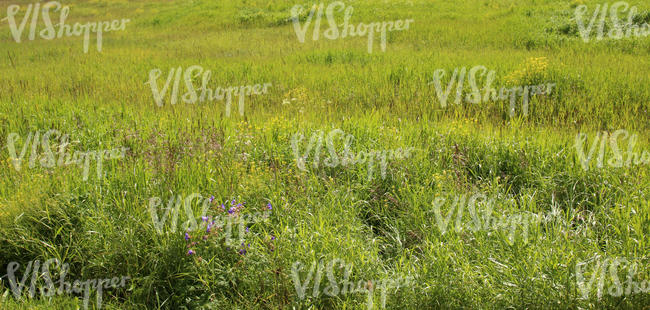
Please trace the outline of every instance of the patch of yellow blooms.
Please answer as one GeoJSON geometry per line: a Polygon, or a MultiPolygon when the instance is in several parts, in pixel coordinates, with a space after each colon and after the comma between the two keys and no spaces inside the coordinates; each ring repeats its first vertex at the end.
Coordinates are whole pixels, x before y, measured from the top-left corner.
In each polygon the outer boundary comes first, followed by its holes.
{"type": "Polygon", "coordinates": [[[519,82],[526,78],[531,78],[539,76],[544,76],[545,72],[548,67],[548,59],[545,57],[540,57],[536,58],[528,58],[524,64],[524,68],[516,70],[507,76],[506,77],[506,82],[510,84],[520,83],[519,82]]]}

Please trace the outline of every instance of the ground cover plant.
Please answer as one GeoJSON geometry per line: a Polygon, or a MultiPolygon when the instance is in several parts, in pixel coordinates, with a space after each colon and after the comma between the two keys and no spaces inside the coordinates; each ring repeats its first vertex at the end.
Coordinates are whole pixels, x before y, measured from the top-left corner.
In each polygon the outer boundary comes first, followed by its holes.
{"type": "MultiPolygon", "coordinates": [[[[650,90],[650,37],[642,35],[613,38],[606,35],[617,28],[609,17],[603,19],[604,39],[597,40],[600,15],[594,21],[590,40],[585,42],[575,11],[585,6],[584,28],[606,1],[512,0],[371,0],[342,1],[336,9],[336,21],[343,24],[345,8],[354,8],[348,22],[353,25],[411,19],[407,29],[385,33],[385,50],[378,30],[370,53],[368,35],[330,38],[325,1],[319,38],[314,40],[315,13],[301,43],[298,33],[308,22],[313,3],[282,0],[66,1],[69,24],[129,19],[123,30],[104,32],[99,52],[96,33],[89,34],[89,48],[84,51],[84,35],[42,39],[42,15],[30,39],[32,18],[24,19],[30,0],[0,0],[0,191],[0,309],[390,309],[647,309],[650,305],[650,90]],[[62,264],[68,264],[67,282],[128,276],[128,282],[105,290],[89,289],[90,295],[63,289],[49,296],[44,262],[55,259],[50,271],[58,289],[62,264]],[[493,89],[546,85],[523,106],[523,95],[495,100],[482,89],[491,75],[493,89]],[[219,96],[217,86],[235,89],[218,100],[200,100],[207,70],[214,97],[219,96]],[[475,79],[480,101],[470,83],[471,69],[480,67],[475,79]],[[187,81],[196,89],[196,101],[186,95],[187,81]],[[20,5],[12,26],[9,19],[11,5],[20,5]],[[13,35],[24,21],[20,43],[13,35]],[[254,85],[270,85],[255,96],[254,85]],[[304,8],[296,17],[291,13],[297,4],[304,8]],[[439,98],[449,90],[445,106],[439,98]],[[26,289],[15,292],[20,280],[26,289]]],[[[642,27],[650,23],[648,2],[629,0],[627,12],[618,14],[624,22],[632,5],[638,13],[631,20],[642,27]]],[[[54,24],[60,21],[58,12],[50,14],[54,24]]]]}

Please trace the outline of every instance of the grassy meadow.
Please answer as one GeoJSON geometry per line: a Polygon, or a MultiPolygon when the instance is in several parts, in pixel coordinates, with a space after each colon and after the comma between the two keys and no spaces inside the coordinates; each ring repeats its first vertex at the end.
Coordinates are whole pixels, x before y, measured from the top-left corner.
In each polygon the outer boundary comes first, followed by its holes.
{"type": "MultiPolygon", "coordinates": [[[[278,0],[110,0],[82,0],[61,2],[70,7],[69,24],[130,19],[124,30],[104,33],[102,52],[97,51],[92,33],[89,52],[84,54],[82,37],[29,40],[29,21],[18,44],[6,19],[0,25],[0,309],[83,309],[83,293],[15,298],[6,273],[11,261],[20,263],[20,277],[29,261],[54,259],[69,264],[68,280],[130,276],[125,287],[103,291],[102,309],[368,309],[408,309],[650,309],[650,292],[607,293],[614,285],[610,271],[597,272],[595,260],[625,258],[630,263],[617,269],[622,283],[633,270],[636,282],[650,281],[650,164],[596,167],[595,159],[584,170],[575,143],[577,134],[586,133],[585,154],[598,133],[623,130],[637,137],[635,152],[650,151],[650,37],[582,41],[573,15],[578,4],[588,5],[588,18],[600,1],[520,0],[345,0],[345,6],[354,8],[350,24],[414,19],[408,30],[388,32],[385,52],[376,36],[372,53],[367,51],[367,37],[312,40],[312,24],[301,44],[290,19],[292,6],[299,4],[308,9],[315,3],[278,0]],[[509,101],[454,104],[455,86],[446,107],[442,107],[432,82],[436,69],[445,69],[444,88],[455,68],[482,66],[495,71],[494,88],[556,83],[551,94],[530,98],[528,114],[522,115],[519,103],[514,117],[509,116],[509,101]],[[158,85],[161,89],[170,69],[197,65],[212,72],[210,87],[272,83],[266,94],[246,97],[243,117],[234,98],[230,116],[225,113],[225,101],[180,102],[157,106],[148,83],[151,70],[161,69],[158,85]],[[151,197],[159,197],[164,207],[174,197],[187,197],[194,193],[213,198],[208,213],[225,215],[233,199],[245,203],[235,214],[267,213],[267,221],[249,223],[243,245],[228,246],[218,234],[202,241],[205,225],[186,236],[181,224],[194,219],[200,227],[202,205],[195,201],[179,211],[177,230],[165,223],[160,234],[150,212],[151,197]],[[11,156],[9,136],[17,133],[16,151],[20,153],[29,134],[53,129],[70,136],[69,149],[81,151],[127,148],[122,159],[104,160],[102,178],[97,177],[93,161],[86,181],[78,165],[48,167],[28,164],[33,147],[29,145],[19,171],[11,156]],[[413,148],[408,158],[388,161],[383,177],[377,162],[369,176],[369,164],[326,166],[322,163],[330,154],[324,140],[317,168],[313,149],[301,170],[291,143],[295,134],[302,134],[301,155],[313,134],[327,134],[336,129],[353,136],[352,153],[413,148]],[[335,258],[353,266],[348,280],[355,283],[375,279],[410,279],[408,285],[380,292],[325,295],[310,283],[302,299],[291,271],[297,261],[302,263],[300,282],[305,279],[313,262],[327,264],[335,258]],[[509,229],[472,229],[476,219],[465,209],[458,218],[456,199],[477,194],[493,199],[493,216],[536,215],[543,218],[509,236],[509,229]],[[584,263],[586,282],[595,275],[594,288],[584,297],[575,270],[584,263]],[[440,213],[448,220],[448,230],[441,229],[440,213]],[[436,199],[446,199],[437,214],[436,199]],[[596,294],[601,280],[604,293],[596,294]]],[[[9,5],[20,4],[20,20],[30,0],[0,0],[0,19],[5,18],[9,5]]],[[[650,23],[649,2],[629,0],[637,8],[640,22],[650,23]]],[[[618,145],[623,153],[630,150],[622,135],[618,145]]],[[[334,143],[339,156],[343,151],[342,137],[334,143]]],[[[94,291],[87,307],[98,308],[94,291]]],[[[614,156],[607,142],[604,162],[614,156]]],[[[321,291],[331,282],[323,272],[321,291]]],[[[343,269],[337,268],[334,277],[343,279],[343,269]]],[[[328,27],[324,17],[321,32],[328,27]]]]}

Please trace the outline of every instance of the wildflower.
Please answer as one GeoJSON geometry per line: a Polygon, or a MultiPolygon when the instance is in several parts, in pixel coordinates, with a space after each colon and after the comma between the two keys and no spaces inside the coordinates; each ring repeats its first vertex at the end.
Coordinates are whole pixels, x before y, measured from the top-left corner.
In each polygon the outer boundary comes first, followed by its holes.
{"type": "Polygon", "coordinates": [[[241,249],[240,251],[239,249],[239,254],[242,255],[246,254],[247,251],[245,249],[241,249]]]}
{"type": "Polygon", "coordinates": [[[276,237],[272,235],[271,238],[272,241],[276,239],[276,237]]]}
{"type": "Polygon", "coordinates": [[[228,211],[229,214],[233,214],[234,212],[234,208],[230,208],[228,211]]]}
{"type": "Polygon", "coordinates": [[[272,206],[271,203],[268,203],[267,205],[267,209],[270,210],[272,210],[272,206]]]}
{"type": "Polygon", "coordinates": [[[236,204],[236,200],[234,198],[231,202],[231,205],[235,206],[234,205],[236,204]]]}
{"type": "Polygon", "coordinates": [[[185,240],[187,241],[191,238],[187,232],[185,234],[185,240]]]}
{"type": "Polygon", "coordinates": [[[209,222],[206,229],[207,234],[208,233],[212,232],[211,231],[211,228],[212,226],[209,222]]]}
{"type": "Polygon", "coordinates": [[[225,212],[225,208],[224,204],[221,204],[222,211],[223,209],[225,212]]]}
{"type": "Polygon", "coordinates": [[[249,227],[246,227],[245,230],[247,234],[249,231],[249,227]]]}
{"type": "Polygon", "coordinates": [[[212,196],[209,198],[209,202],[213,202],[214,198],[214,196],[212,196]]]}
{"type": "Polygon", "coordinates": [[[202,216],[201,218],[203,222],[206,222],[210,219],[206,216],[202,216]]]}
{"type": "Polygon", "coordinates": [[[196,252],[195,251],[190,249],[187,254],[188,256],[191,255],[195,254],[196,252]]]}

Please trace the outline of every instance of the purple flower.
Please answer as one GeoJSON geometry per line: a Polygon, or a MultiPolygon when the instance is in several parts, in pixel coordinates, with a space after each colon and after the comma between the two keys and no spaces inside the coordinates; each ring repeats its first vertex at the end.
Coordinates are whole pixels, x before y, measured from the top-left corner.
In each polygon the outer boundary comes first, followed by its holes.
{"type": "Polygon", "coordinates": [[[247,228],[245,230],[247,234],[249,231],[249,227],[245,227],[247,228]]]}
{"type": "Polygon", "coordinates": [[[187,255],[191,255],[195,254],[195,251],[190,249],[187,254],[187,255]]]}
{"type": "Polygon", "coordinates": [[[241,249],[240,251],[239,249],[239,254],[242,255],[246,254],[247,251],[245,249],[241,249]]]}
{"type": "Polygon", "coordinates": [[[207,226],[206,232],[209,233],[211,232],[211,228],[212,226],[209,222],[207,226]]]}
{"type": "Polygon", "coordinates": [[[272,206],[271,203],[268,203],[267,205],[267,209],[270,210],[272,210],[272,206]]]}
{"type": "Polygon", "coordinates": [[[214,196],[212,196],[209,198],[209,202],[213,202],[214,198],[214,196]]]}
{"type": "Polygon", "coordinates": [[[203,216],[201,217],[202,221],[207,222],[209,219],[209,217],[205,216],[203,216]]]}
{"type": "Polygon", "coordinates": [[[272,235],[271,238],[271,240],[275,240],[276,238],[276,237],[272,235]]]}
{"type": "Polygon", "coordinates": [[[236,204],[236,200],[234,198],[231,202],[231,205],[235,206],[234,205],[236,204]]]}
{"type": "Polygon", "coordinates": [[[234,212],[234,208],[230,208],[228,211],[229,214],[233,214],[234,212]]]}
{"type": "Polygon", "coordinates": [[[225,208],[224,204],[221,204],[222,209],[225,210],[225,208]]]}
{"type": "Polygon", "coordinates": [[[191,238],[187,232],[185,234],[185,240],[187,241],[191,238]]]}

